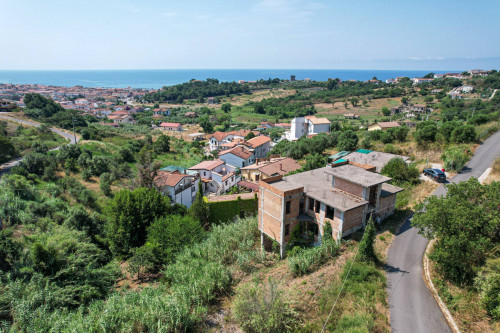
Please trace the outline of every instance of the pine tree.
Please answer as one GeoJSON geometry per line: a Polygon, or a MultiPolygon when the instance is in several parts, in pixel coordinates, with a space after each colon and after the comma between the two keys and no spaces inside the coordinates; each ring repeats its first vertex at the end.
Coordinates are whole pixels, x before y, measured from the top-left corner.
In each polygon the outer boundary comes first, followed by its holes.
{"type": "Polygon", "coordinates": [[[188,215],[199,221],[201,225],[207,228],[209,224],[209,209],[207,204],[204,199],[202,185],[201,180],[198,184],[198,191],[195,200],[192,205],[188,210],[188,215]]]}
{"type": "Polygon", "coordinates": [[[359,250],[360,258],[365,261],[372,261],[377,262],[377,259],[374,248],[374,244],[376,235],[376,232],[373,220],[373,216],[371,216],[366,226],[366,228],[359,246],[359,250]]]}

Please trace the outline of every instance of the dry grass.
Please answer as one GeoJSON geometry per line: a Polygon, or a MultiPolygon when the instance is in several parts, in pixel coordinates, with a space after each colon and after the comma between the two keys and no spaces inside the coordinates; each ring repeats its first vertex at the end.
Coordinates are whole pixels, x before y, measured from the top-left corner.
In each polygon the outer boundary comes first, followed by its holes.
{"type": "Polygon", "coordinates": [[[492,165],[492,169],[485,181],[486,184],[490,184],[492,182],[496,181],[500,181],[500,158],[497,158],[492,165]]]}
{"type": "Polygon", "coordinates": [[[477,293],[468,289],[459,287],[446,281],[436,270],[433,262],[429,260],[429,267],[432,280],[441,298],[445,302],[453,317],[456,323],[462,332],[476,332],[487,333],[500,332],[500,322],[493,322],[488,316],[485,310],[481,307],[479,298],[477,293]]]}
{"type": "Polygon", "coordinates": [[[362,105],[362,99],[360,98],[361,101],[359,106],[354,107],[349,103],[346,109],[343,101],[337,101],[333,103],[318,103],[314,105],[317,110],[319,115],[342,115],[346,113],[354,113],[360,115],[382,115],[381,111],[384,106],[390,108],[400,104],[401,102],[401,98],[388,98],[374,99],[370,101],[366,107],[362,105]]]}

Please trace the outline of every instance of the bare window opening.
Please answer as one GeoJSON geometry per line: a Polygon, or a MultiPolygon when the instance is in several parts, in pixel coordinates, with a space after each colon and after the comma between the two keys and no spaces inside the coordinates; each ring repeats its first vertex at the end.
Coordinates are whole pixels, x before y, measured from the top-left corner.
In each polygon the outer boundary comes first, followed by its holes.
{"type": "Polygon", "coordinates": [[[290,224],[286,224],[285,227],[285,236],[288,236],[290,233],[290,224]]]}
{"type": "Polygon", "coordinates": [[[329,206],[328,205],[326,209],[326,213],[325,217],[328,219],[329,219],[333,220],[334,218],[334,208],[333,208],[329,206]]]}
{"type": "Polygon", "coordinates": [[[290,214],[291,212],[291,201],[287,201],[286,204],[286,214],[290,214]]]}
{"type": "Polygon", "coordinates": [[[320,208],[321,202],[316,200],[315,203],[315,210],[314,208],[315,213],[319,213],[320,212],[320,208]]]}
{"type": "Polygon", "coordinates": [[[315,200],[311,198],[309,198],[309,208],[310,210],[314,210],[314,202],[315,200]]]}

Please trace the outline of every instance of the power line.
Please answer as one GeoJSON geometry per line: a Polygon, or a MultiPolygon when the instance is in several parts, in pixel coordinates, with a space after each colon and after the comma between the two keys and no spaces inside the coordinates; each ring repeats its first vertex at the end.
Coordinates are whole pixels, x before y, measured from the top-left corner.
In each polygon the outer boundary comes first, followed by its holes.
{"type": "MultiPolygon", "coordinates": [[[[359,250],[359,244],[355,254],[355,255],[352,261],[347,274],[345,278],[341,288],[331,309],[323,327],[321,331],[321,333],[323,333],[334,309],[341,294],[344,288],[351,271],[353,265],[357,257],[359,250]]],[[[362,240],[366,231],[366,226],[365,229],[361,238],[362,240]]]]}

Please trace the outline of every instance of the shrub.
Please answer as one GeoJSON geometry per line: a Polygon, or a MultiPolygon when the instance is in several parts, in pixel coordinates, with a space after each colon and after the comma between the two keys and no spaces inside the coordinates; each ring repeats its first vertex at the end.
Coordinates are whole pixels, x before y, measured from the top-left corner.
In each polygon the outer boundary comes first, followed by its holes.
{"type": "Polygon", "coordinates": [[[420,123],[419,124],[418,122],[416,131],[414,135],[416,141],[419,145],[424,146],[436,140],[437,129],[437,125],[434,123],[429,121],[425,121],[420,123]]]}
{"type": "Polygon", "coordinates": [[[352,151],[356,149],[358,144],[358,137],[354,131],[350,130],[346,130],[346,131],[342,133],[339,137],[338,146],[339,150],[346,151],[352,151]]]}
{"type": "Polygon", "coordinates": [[[442,155],[442,159],[445,161],[444,165],[447,170],[452,170],[459,171],[463,169],[467,162],[469,158],[467,151],[460,147],[453,147],[446,149],[442,155]]]}
{"type": "Polygon", "coordinates": [[[457,143],[468,143],[472,142],[476,140],[476,134],[474,126],[470,125],[463,125],[454,129],[452,133],[451,134],[451,141],[457,143]]]}
{"type": "Polygon", "coordinates": [[[261,332],[268,333],[292,331],[298,322],[296,313],[285,300],[281,291],[279,290],[275,281],[270,279],[266,285],[257,283],[244,285],[237,292],[233,307],[233,312],[236,319],[245,332],[261,332]]]}
{"type": "Polygon", "coordinates": [[[419,172],[417,168],[413,165],[408,165],[402,158],[398,157],[394,157],[382,168],[381,173],[382,174],[392,178],[395,182],[405,182],[407,181],[413,183],[417,183],[419,176],[419,172]]]}
{"type": "Polygon", "coordinates": [[[392,144],[388,144],[384,146],[384,152],[394,154],[401,154],[401,149],[398,148],[392,144]]]}
{"type": "Polygon", "coordinates": [[[496,320],[500,320],[500,258],[486,260],[486,265],[482,267],[475,280],[475,285],[480,294],[481,302],[483,306],[491,317],[496,320]]]}
{"type": "Polygon", "coordinates": [[[337,255],[338,251],[338,246],[335,240],[332,239],[328,240],[324,239],[320,246],[314,247],[301,251],[293,256],[287,257],[288,264],[293,276],[300,276],[311,273],[318,267],[324,263],[329,259],[337,255]]]}
{"type": "Polygon", "coordinates": [[[359,245],[359,254],[362,260],[368,261],[372,261],[376,262],[377,259],[374,248],[374,244],[376,233],[374,224],[372,216],[371,216],[367,224],[361,241],[359,245]]]}
{"type": "Polygon", "coordinates": [[[383,131],[381,134],[381,139],[382,143],[387,144],[392,143],[394,140],[394,138],[391,131],[383,131]]]}

